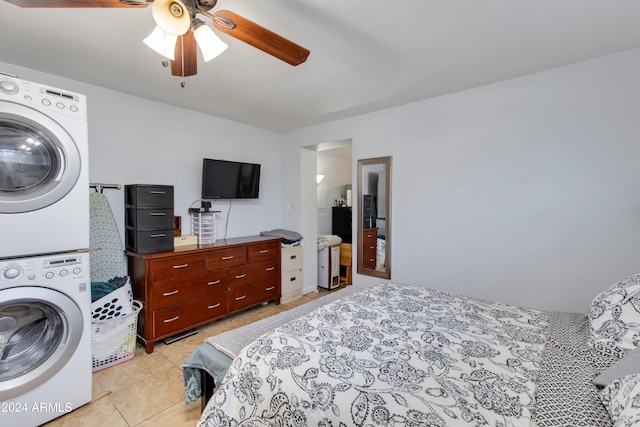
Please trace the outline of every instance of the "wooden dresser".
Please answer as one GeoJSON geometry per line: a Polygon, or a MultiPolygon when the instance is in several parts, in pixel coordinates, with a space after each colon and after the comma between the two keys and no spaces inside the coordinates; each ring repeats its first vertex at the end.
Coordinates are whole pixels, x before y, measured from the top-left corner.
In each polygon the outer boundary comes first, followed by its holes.
{"type": "Polygon", "coordinates": [[[252,236],[220,240],[213,244],[189,248],[178,248],[173,251],[144,254],[127,251],[129,271],[135,298],[144,304],[138,319],[138,337],[145,344],[147,353],[152,353],[155,342],[186,331],[247,308],[272,300],[279,305],[281,293],[281,238],[252,236]]]}
{"type": "Polygon", "coordinates": [[[363,231],[362,244],[363,256],[362,254],[363,266],[361,267],[368,269],[376,269],[377,242],[377,236],[378,228],[364,228],[363,231]]]}

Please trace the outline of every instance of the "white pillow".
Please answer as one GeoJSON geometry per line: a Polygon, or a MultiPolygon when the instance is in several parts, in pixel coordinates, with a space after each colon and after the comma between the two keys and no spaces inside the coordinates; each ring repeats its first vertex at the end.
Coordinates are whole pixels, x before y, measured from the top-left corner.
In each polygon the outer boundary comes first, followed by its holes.
{"type": "Polygon", "coordinates": [[[624,351],[640,347],[640,274],[636,274],[628,279],[618,282],[597,296],[592,302],[589,310],[590,332],[590,346],[606,354],[613,354],[623,358],[624,351]]]}
{"type": "Polygon", "coordinates": [[[611,417],[614,427],[625,427],[636,426],[640,424],[640,374],[634,374],[615,380],[604,389],[601,394],[602,400],[611,417]]]}

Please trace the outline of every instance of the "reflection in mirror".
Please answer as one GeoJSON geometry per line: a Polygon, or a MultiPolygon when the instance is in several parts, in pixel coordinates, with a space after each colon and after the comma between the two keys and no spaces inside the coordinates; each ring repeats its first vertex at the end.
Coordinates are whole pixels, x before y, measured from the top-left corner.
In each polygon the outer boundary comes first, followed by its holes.
{"type": "Polygon", "coordinates": [[[358,249],[358,259],[357,270],[358,274],[390,279],[391,259],[391,235],[390,231],[391,219],[390,205],[391,189],[390,183],[391,171],[391,157],[379,157],[381,158],[364,159],[358,160],[357,182],[358,206],[358,229],[357,233],[358,249]]]}

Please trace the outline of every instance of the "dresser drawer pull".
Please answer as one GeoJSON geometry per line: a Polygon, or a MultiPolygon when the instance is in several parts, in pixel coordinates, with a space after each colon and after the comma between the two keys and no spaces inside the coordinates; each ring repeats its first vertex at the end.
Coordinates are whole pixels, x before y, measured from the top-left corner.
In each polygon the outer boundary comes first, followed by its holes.
{"type": "Polygon", "coordinates": [[[220,283],[221,281],[220,279],[215,281],[209,282],[208,281],[208,285],[215,285],[220,283]]]}
{"type": "Polygon", "coordinates": [[[266,249],[267,250],[260,250],[259,253],[262,254],[268,253],[270,250],[266,249]]]}
{"type": "Polygon", "coordinates": [[[276,286],[273,286],[265,289],[266,291],[270,291],[276,288],[274,287],[276,286]]]}
{"type": "Polygon", "coordinates": [[[234,258],[234,256],[224,256],[220,259],[225,260],[230,260],[234,258]]]}
{"type": "Polygon", "coordinates": [[[276,267],[270,267],[265,269],[267,270],[265,271],[271,271],[275,270],[276,267]]]}
{"type": "Polygon", "coordinates": [[[167,319],[162,322],[167,323],[168,323],[178,320],[180,316],[175,316],[175,317],[168,319],[167,319]]]}
{"type": "Polygon", "coordinates": [[[154,234],[150,235],[150,238],[159,238],[164,237],[167,235],[163,233],[160,234],[154,234]]]}
{"type": "Polygon", "coordinates": [[[297,278],[295,277],[291,277],[290,280],[292,282],[297,280],[297,278]]]}
{"type": "Polygon", "coordinates": [[[242,295],[244,296],[236,297],[235,300],[238,301],[246,298],[247,295],[242,295]]]}
{"type": "Polygon", "coordinates": [[[237,275],[235,277],[236,279],[240,279],[245,277],[247,276],[246,272],[245,274],[237,275]]]}
{"type": "Polygon", "coordinates": [[[163,296],[169,296],[174,295],[180,292],[178,291],[180,290],[173,290],[175,291],[167,292],[163,293],[163,296]]]}
{"type": "Polygon", "coordinates": [[[151,211],[150,216],[164,216],[167,214],[163,212],[152,212],[151,211]]]}
{"type": "Polygon", "coordinates": [[[151,189],[150,194],[166,194],[165,191],[153,190],[152,191],[151,189]]]}
{"type": "Polygon", "coordinates": [[[294,255],[290,256],[290,259],[292,260],[297,259],[297,255],[294,255]]]}
{"type": "Polygon", "coordinates": [[[175,269],[179,269],[183,268],[188,267],[189,264],[187,263],[179,265],[174,265],[173,268],[175,269]]]}
{"type": "Polygon", "coordinates": [[[212,305],[208,306],[208,309],[213,309],[218,307],[222,304],[220,303],[219,303],[212,305]]]}

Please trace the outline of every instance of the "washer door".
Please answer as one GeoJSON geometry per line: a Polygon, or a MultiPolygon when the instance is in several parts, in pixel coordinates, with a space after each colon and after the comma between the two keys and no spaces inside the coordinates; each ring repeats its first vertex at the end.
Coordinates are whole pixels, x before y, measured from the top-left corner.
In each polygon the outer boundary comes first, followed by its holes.
{"type": "Polygon", "coordinates": [[[16,213],[34,211],[50,205],[63,198],[74,186],[80,174],[80,154],[71,136],[52,118],[31,108],[10,102],[0,102],[0,165],[0,213],[16,213]]]}
{"type": "Polygon", "coordinates": [[[62,368],[74,354],[83,332],[83,320],[81,311],[75,302],[67,296],[57,291],[39,287],[18,287],[0,290],[0,401],[7,400],[24,394],[46,382],[62,368]]]}

